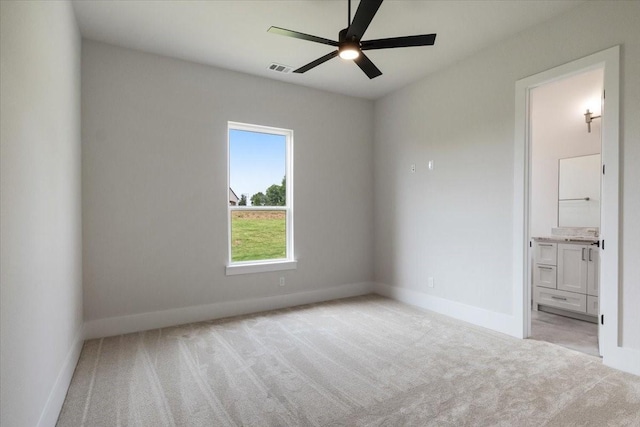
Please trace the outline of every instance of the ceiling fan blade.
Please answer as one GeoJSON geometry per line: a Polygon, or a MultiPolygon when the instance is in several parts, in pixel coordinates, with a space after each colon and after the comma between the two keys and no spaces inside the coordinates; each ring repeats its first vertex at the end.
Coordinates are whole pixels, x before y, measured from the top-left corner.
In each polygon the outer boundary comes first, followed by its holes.
{"type": "Polygon", "coordinates": [[[361,43],[361,50],[368,50],[379,49],[394,48],[418,46],[423,46],[434,45],[436,37],[436,34],[428,34],[426,35],[419,35],[400,37],[373,40],[363,41],[361,43]]]}
{"type": "Polygon", "coordinates": [[[295,73],[303,73],[337,56],[338,55],[338,51],[336,50],[332,52],[309,63],[293,71],[295,73]]]}
{"type": "Polygon", "coordinates": [[[380,76],[382,73],[364,53],[360,51],[360,55],[354,61],[370,79],[380,76]]]}
{"type": "Polygon", "coordinates": [[[278,27],[273,26],[269,28],[268,32],[281,35],[304,40],[320,43],[337,47],[340,44],[336,41],[299,32],[278,27]]]}
{"type": "Polygon", "coordinates": [[[361,0],[352,22],[347,31],[346,38],[349,39],[355,36],[357,40],[360,40],[374,17],[383,0],[361,0]]]}

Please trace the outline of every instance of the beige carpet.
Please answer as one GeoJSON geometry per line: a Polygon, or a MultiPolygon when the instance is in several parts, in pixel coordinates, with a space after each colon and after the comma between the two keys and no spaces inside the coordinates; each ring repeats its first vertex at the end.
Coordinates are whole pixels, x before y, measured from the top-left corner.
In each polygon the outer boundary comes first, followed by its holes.
{"type": "Polygon", "coordinates": [[[597,358],[543,342],[514,339],[377,296],[366,296],[252,315],[125,335],[86,342],[57,426],[475,426],[640,426],[640,378],[604,367],[597,358]]]}

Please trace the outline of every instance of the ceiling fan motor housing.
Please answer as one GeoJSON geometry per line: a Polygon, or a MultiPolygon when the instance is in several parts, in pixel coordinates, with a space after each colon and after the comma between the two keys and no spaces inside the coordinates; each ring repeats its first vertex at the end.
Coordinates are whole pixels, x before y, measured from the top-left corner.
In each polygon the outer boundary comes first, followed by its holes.
{"type": "MultiPolygon", "coordinates": [[[[339,33],[338,41],[341,43],[348,41],[346,36],[348,29],[349,28],[344,28],[346,29],[342,29],[339,33]]],[[[359,43],[359,40],[355,35],[351,37],[349,41],[351,41],[359,43]]]]}

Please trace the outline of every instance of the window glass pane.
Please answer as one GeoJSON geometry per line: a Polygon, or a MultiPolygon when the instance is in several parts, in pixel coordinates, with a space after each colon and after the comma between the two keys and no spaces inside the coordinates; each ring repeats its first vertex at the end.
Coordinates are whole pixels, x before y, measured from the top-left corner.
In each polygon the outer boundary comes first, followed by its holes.
{"type": "Polygon", "coordinates": [[[282,259],[286,258],[286,212],[281,210],[277,211],[261,210],[233,210],[231,214],[231,233],[232,237],[231,250],[232,262],[267,260],[282,259]]]}
{"type": "Polygon", "coordinates": [[[233,129],[229,129],[229,170],[230,178],[229,201],[230,205],[251,206],[286,206],[286,181],[286,137],[282,135],[277,135],[233,129]]]}

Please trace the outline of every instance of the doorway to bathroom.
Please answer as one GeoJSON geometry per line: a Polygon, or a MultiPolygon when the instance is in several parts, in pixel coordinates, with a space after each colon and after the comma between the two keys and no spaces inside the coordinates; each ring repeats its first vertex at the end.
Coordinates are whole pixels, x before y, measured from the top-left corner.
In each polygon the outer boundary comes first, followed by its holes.
{"type": "MultiPolygon", "coordinates": [[[[522,319],[522,338],[532,337],[533,315],[538,315],[542,305],[544,315],[558,315],[557,309],[568,319],[592,324],[587,335],[593,335],[593,326],[598,330],[597,351],[609,367],[626,366],[628,359],[619,342],[619,211],[619,88],[620,47],[616,46],[516,81],[516,102],[514,152],[514,255],[513,262],[515,307],[516,318],[522,319]],[[601,72],[602,92],[564,111],[556,110],[554,120],[556,124],[546,124],[536,131],[533,101],[538,88],[541,94],[546,87],[559,89],[563,81],[576,77],[587,78],[592,71],[591,77],[601,72]],[[581,127],[587,139],[601,136],[601,154],[598,162],[596,152],[558,156],[555,160],[535,173],[533,138],[538,134],[544,136],[554,126],[562,126],[561,121],[574,121],[573,125],[581,127]],[[587,195],[572,197],[564,195],[566,188],[561,189],[560,178],[561,170],[572,170],[577,163],[599,163],[600,189],[599,199],[587,195]],[[600,202],[600,227],[561,226],[564,219],[577,216],[579,212],[591,211],[600,202]],[[551,202],[538,206],[533,185],[534,174],[547,172],[543,179],[553,179],[545,184],[555,195],[551,202]],[[534,231],[535,209],[554,211],[545,231],[534,231]],[[535,296],[537,310],[533,310],[535,296]],[[566,160],[568,167],[560,166],[566,160]],[[539,288],[533,285],[535,279],[539,288]]],[[[552,148],[560,150],[569,137],[559,137],[552,148]]],[[[568,185],[569,194],[583,183],[568,185]]],[[[564,98],[554,102],[562,104],[564,98]]]]}
{"type": "Polygon", "coordinates": [[[530,92],[530,196],[529,233],[532,250],[530,260],[532,271],[531,296],[531,338],[552,343],[599,357],[598,330],[599,300],[599,250],[601,175],[601,124],[604,69],[597,68],[588,70],[535,87],[530,92]]]}

